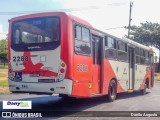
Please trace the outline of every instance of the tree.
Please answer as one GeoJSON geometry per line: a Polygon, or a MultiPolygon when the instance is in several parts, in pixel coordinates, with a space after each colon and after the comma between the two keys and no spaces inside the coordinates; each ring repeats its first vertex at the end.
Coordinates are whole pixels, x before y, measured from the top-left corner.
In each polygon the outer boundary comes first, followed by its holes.
{"type": "Polygon", "coordinates": [[[156,48],[160,49],[160,24],[156,23],[147,22],[145,23],[141,23],[141,26],[136,26],[134,25],[130,27],[131,31],[130,33],[130,37],[129,38],[142,44],[155,46],[156,48]]]}
{"type": "Polygon", "coordinates": [[[3,61],[4,65],[5,65],[6,60],[7,61],[8,47],[8,41],[5,39],[1,40],[0,41],[0,61],[3,61]]]}
{"type": "MultiPolygon", "coordinates": [[[[140,26],[136,26],[134,25],[130,27],[130,34],[129,38],[127,35],[126,37],[128,37],[128,38],[140,43],[148,46],[153,46],[159,49],[160,52],[160,24],[156,23],[147,22],[145,23],[141,23],[140,26]]],[[[160,66],[160,57],[159,59],[159,68],[160,66]]],[[[160,71],[160,68],[159,69],[160,71]]]]}

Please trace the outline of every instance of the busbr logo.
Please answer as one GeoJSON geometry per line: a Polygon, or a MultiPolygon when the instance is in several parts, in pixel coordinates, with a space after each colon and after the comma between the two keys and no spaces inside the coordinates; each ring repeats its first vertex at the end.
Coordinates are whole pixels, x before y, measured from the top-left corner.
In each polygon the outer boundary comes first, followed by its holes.
{"type": "Polygon", "coordinates": [[[32,106],[31,101],[3,101],[3,109],[32,109],[32,106]]]}

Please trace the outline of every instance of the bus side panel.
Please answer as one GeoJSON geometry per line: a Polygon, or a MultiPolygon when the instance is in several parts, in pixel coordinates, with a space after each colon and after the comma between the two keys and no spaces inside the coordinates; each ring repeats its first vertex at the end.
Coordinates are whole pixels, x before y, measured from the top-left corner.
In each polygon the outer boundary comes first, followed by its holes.
{"type": "Polygon", "coordinates": [[[146,71],[145,80],[148,80],[148,84],[147,82],[148,86],[147,86],[150,90],[151,86],[151,69],[148,65],[146,69],[148,69],[146,71]]]}
{"type": "Polygon", "coordinates": [[[151,71],[147,68],[150,68],[146,66],[146,73],[144,75],[143,80],[140,85],[139,90],[144,89],[144,83],[145,85],[147,78],[149,80],[148,83],[148,88],[150,88],[151,81],[150,83],[151,79],[151,71]]]}
{"type": "Polygon", "coordinates": [[[74,74],[73,87],[72,95],[74,96],[87,97],[91,96],[91,88],[95,86],[93,85],[91,85],[92,79],[92,58],[88,56],[78,55],[75,54],[74,57],[74,65],[72,69],[74,70],[74,74]]]}
{"type": "MultiPolygon", "coordinates": [[[[105,59],[104,62],[104,76],[102,77],[104,77],[103,92],[103,93],[107,93],[108,95],[108,88],[110,81],[110,80],[115,79],[117,80],[116,73],[115,75],[116,67],[116,61],[109,60],[105,59]],[[112,61],[112,65],[111,63],[112,61]]],[[[118,80],[117,82],[117,92],[119,93],[120,92],[124,92],[124,90],[118,80]]]]}
{"type": "Polygon", "coordinates": [[[144,88],[144,84],[146,79],[145,80],[146,73],[146,69],[147,67],[143,65],[136,65],[135,78],[135,89],[133,90],[137,90],[142,89],[144,88]]]}
{"type": "Polygon", "coordinates": [[[73,35],[72,31],[73,31],[72,25],[72,21],[67,17],[69,16],[64,15],[66,16],[61,16],[61,41],[62,39],[61,44],[61,58],[67,65],[67,69],[65,78],[69,79],[73,79],[73,73],[72,69],[73,63],[73,50],[74,52],[73,47],[73,35]]]}
{"type": "Polygon", "coordinates": [[[127,62],[117,61],[116,74],[118,80],[120,84],[124,91],[123,92],[128,90],[129,82],[129,63],[127,62]]]}

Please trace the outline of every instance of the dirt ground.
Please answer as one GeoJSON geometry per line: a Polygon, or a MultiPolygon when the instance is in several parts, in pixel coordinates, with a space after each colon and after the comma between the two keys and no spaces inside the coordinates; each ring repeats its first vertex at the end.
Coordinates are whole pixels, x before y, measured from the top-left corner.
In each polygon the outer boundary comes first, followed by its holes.
{"type": "Polygon", "coordinates": [[[0,86],[0,94],[10,94],[12,92],[9,91],[9,87],[4,86],[0,86]]]}

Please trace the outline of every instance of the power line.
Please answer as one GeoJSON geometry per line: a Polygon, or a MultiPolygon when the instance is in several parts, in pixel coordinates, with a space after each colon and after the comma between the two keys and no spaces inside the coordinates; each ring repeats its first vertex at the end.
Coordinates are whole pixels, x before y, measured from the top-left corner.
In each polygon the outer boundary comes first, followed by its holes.
{"type": "Polygon", "coordinates": [[[121,26],[123,27],[117,27],[105,29],[106,30],[116,29],[121,28],[126,28],[126,26],[121,26]]]}

